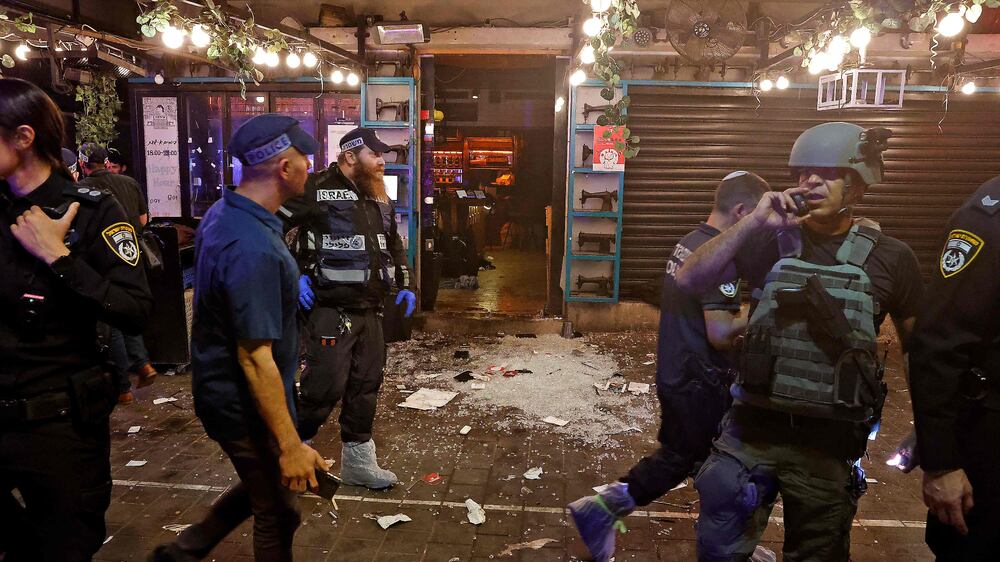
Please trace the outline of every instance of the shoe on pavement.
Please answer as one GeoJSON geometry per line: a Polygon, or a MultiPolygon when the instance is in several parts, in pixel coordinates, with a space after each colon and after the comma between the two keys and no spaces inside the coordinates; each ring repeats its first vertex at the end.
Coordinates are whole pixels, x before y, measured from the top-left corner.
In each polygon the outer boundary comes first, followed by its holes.
{"type": "Polygon", "coordinates": [[[136,388],[144,388],[154,383],[158,373],[154,367],[151,364],[147,363],[133,372],[137,377],[136,388]]]}
{"type": "Polygon", "coordinates": [[[134,403],[134,396],[131,391],[127,391],[120,394],[118,398],[118,405],[128,405],[134,403]]]}
{"type": "Polygon", "coordinates": [[[604,490],[596,495],[578,499],[568,506],[579,534],[596,562],[609,562],[614,554],[615,548],[615,531],[627,532],[621,520],[635,509],[635,502],[628,492],[628,484],[616,482],[606,486],[604,490]]]}
{"type": "Polygon", "coordinates": [[[382,490],[392,486],[398,482],[396,475],[391,471],[380,468],[377,462],[375,446],[372,439],[365,442],[347,442],[343,444],[342,459],[342,465],[340,477],[344,484],[350,485],[361,486],[374,490],[382,490]]]}
{"type": "Polygon", "coordinates": [[[776,562],[776,554],[772,551],[760,545],[757,545],[754,552],[750,558],[750,562],[776,562]]]}

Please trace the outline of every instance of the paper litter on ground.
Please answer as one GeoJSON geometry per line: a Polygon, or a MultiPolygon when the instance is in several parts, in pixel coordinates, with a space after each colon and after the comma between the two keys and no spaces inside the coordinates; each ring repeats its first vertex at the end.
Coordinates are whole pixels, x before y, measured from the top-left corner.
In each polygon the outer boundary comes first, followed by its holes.
{"type": "Polygon", "coordinates": [[[439,377],[442,376],[442,373],[434,373],[432,374],[423,374],[417,375],[414,377],[418,380],[431,380],[439,377]]]}
{"type": "Polygon", "coordinates": [[[554,416],[548,416],[541,421],[551,424],[562,427],[570,423],[566,420],[561,419],[554,416]]]}
{"type": "Polygon", "coordinates": [[[642,365],[647,366],[652,365],[656,362],[654,361],[645,361],[647,362],[643,362],[642,365]]]}
{"type": "Polygon", "coordinates": [[[382,516],[377,518],[377,522],[384,530],[395,524],[402,522],[408,522],[413,520],[410,517],[404,514],[399,513],[395,515],[389,516],[382,516]]]}
{"type": "Polygon", "coordinates": [[[397,405],[406,408],[428,411],[442,407],[456,397],[458,393],[425,388],[420,388],[419,390],[407,397],[405,401],[397,405]]]}
{"type": "Polygon", "coordinates": [[[465,504],[468,510],[467,519],[474,525],[480,525],[486,521],[486,517],[485,510],[476,502],[470,498],[465,501],[465,504]]]}
{"type": "Polygon", "coordinates": [[[527,471],[523,474],[524,478],[530,480],[539,480],[544,470],[540,467],[533,467],[527,471]]]}
{"type": "Polygon", "coordinates": [[[484,390],[486,387],[485,383],[477,383],[473,382],[475,383],[471,383],[470,388],[473,390],[484,390]]]}
{"type": "Polygon", "coordinates": [[[509,545],[502,551],[496,555],[497,557],[512,556],[515,551],[529,549],[534,550],[538,550],[550,543],[559,542],[555,539],[547,538],[526,542],[509,545]]]}
{"type": "Polygon", "coordinates": [[[141,430],[141,426],[136,425],[138,426],[130,426],[127,432],[129,434],[133,434],[137,433],[141,430]]]}
{"type": "Polygon", "coordinates": [[[171,531],[179,534],[192,525],[190,524],[169,524],[162,527],[165,531],[171,531]]]}
{"type": "Polygon", "coordinates": [[[177,398],[171,397],[165,397],[163,398],[157,398],[153,400],[153,404],[156,405],[162,404],[164,403],[173,402],[177,401],[177,398]]]}
{"type": "Polygon", "coordinates": [[[147,464],[147,460],[131,460],[127,462],[126,467],[139,467],[143,466],[147,464]]]}
{"type": "Polygon", "coordinates": [[[650,384],[647,383],[629,382],[627,386],[627,391],[637,395],[642,394],[647,394],[650,389],[650,384]]]}
{"type": "Polygon", "coordinates": [[[460,435],[466,435],[470,433],[472,429],[472,427],[467,425],[462,427],[459,431],[460,435]]]}

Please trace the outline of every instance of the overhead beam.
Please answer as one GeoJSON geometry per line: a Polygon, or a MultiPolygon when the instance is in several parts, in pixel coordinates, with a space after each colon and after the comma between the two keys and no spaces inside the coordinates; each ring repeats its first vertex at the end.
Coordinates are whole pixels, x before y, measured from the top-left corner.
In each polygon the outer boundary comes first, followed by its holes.
{"type": "Polygon", "coordinates": [[[956,74],[960,74],[973,73],[1000,67],[1000,58],[989,60],[976,63],[968,64],[963,64],[956,66],[955,70],[956,74]]]}

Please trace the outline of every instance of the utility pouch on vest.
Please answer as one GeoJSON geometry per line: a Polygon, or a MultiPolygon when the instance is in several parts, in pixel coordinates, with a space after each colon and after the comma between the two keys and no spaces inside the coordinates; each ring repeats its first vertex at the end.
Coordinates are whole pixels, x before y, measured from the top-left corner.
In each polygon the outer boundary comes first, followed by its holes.
{"type": "Polygon", "coordinates": [[[738,381],[749,390],[759,392],[765,392],[770,388],[774,364],[774,357],[770,345],[771,334],[769,329],[764,326],[752,326],[745,332],[743,343],[743,351],[741,355],[741,366],[738,381]]]}
{"type": "Polygon", "coordinates": [[[104,421],[112,412],[117,402],[118,391],[114,375],[102,368],[95,367],[69,376],[69,393],[71,401],[71,410],[75,421],[82,423],[92,423],[104,421]]]}

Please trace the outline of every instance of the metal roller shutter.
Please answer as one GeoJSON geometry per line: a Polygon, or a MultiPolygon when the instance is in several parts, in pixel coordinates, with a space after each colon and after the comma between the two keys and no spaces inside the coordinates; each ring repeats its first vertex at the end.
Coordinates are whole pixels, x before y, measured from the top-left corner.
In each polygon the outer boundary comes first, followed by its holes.
{"type": "Polygon", "coordinates": [[[674,244],[709,214],[716,185],[726,173],[744,168],[763,176],[774,188],[783,189],[793,186],[787,167],[788,154],[797,135],[810,126],[832,120],[845,120],[864,126],[887,126],[894,131],[887,150],[885,182],[869,192],[857,213],[878,220],[886,233],[903,240],[915,250],[925,279],[936,265],[944,226],[952,211],[986,180],[1000,173],[1000,96],[985,95],[968,98],[952,95],[945,116],[941,94],[908,94],[902,111],[815,111],[815,90],[795,90],[784,93],[771,92],[759,100],[738,92],[680,90],[676,87],[630,86],[630,129],[641,138],[641,153],[626,165],[623,206],[621,289],[623,299],[636,298],[637,288],[663,271],[667,257],[674,244]]]}

